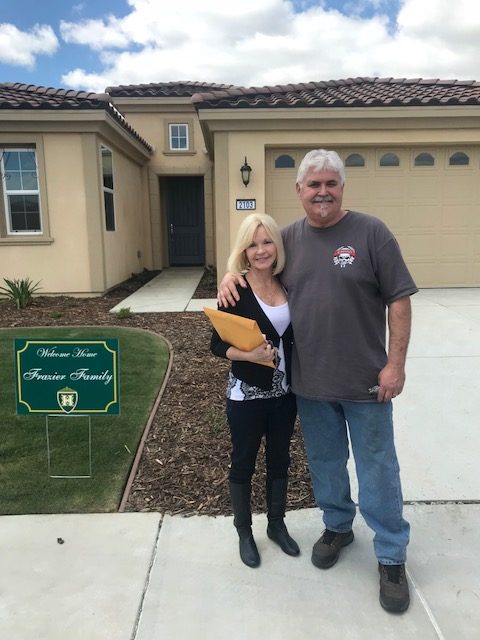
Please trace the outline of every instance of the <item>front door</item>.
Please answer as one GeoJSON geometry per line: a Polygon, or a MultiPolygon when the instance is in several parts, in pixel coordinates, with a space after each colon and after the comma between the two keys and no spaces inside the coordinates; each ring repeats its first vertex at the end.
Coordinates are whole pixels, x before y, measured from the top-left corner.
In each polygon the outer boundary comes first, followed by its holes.
{"type": "Polygon", "coordinates": [[[205,264],[204,200],[203,177],[170,177],[164,179],[169,256],[169,262],[171,266],[191,265],[200,266],[205,264]]]}

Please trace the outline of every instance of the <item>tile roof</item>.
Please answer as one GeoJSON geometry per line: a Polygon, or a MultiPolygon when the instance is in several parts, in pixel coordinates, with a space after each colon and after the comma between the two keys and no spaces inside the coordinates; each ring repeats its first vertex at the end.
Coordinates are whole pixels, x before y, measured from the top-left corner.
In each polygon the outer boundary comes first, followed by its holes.
{"type": "Polygon", "coordinates": [[[190,97],[195,93],[211,92],[219,90],[228,90],[234,88],[234,85],[219,84],[202,82],[179,81],[177,82],[170,82],[129,85],[123,85],[107,87],[106,92],[113,97],[143,97],[148,98],[165,97],[169,98],[180,97],[190,97]]]}
{"type": "Polygon", "coordinates": [[[123,116],[112,103],[109,95],[81,91],[60,89],[19,83],[0,83],[0,111],[9,109],[18,110],[100,110],[107,111],[126,131],[140,142],[151,152],[152,147],[129,125],[123,116]]]}
{"type": "Polygon", "coordinates": [[[192,97],[192,101],[197,109],[286,108],[331,107],[389,107],[418,106],[480,105],[480,82],[455,80],[357,77],[347,79],[249,88],[233,87],[215,91],[199,92],[192,97]]]}

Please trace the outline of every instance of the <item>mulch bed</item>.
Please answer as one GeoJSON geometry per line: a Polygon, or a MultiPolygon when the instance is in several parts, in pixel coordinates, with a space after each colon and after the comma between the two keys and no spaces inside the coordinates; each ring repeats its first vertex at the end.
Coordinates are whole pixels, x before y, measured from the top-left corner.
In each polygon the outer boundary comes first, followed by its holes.
{"type": "MultiPolygon", "coordinates": [[[[228,362],[211,355],[209,348],[211,330],[209,322],[202,312],[133,314],[129,317],[121,318],[109,313],[110,309],[157,274],[153,271],[145,271],[122,284],[100,298],[36,297],[29,307],[18,311],[12,304],[1,300],[0,305],[0,327],[93,325],[98,326],[114,325],[146,329],[160,334],[171,342],[173,349],[173,366],[163,397],[151,428],[125,510],[130,511],[158,511],[171,514],[225,515],[230,513],[228,490],[228,473],[230,444],[224,409],[228,362]]],[[[301,433],[297,424],[292,442],[291,453],[292,459],[288,509],[296,509],[314,506],[301,433]]],[[[265,469],[262,450],[259,455],[252,493],[252,507],[255,512],[265,512],[264,503],[265,469]]],[[[216,294],[213,274],[208,269],[195,294],[194,298],[214,298],[216,294]]]]}

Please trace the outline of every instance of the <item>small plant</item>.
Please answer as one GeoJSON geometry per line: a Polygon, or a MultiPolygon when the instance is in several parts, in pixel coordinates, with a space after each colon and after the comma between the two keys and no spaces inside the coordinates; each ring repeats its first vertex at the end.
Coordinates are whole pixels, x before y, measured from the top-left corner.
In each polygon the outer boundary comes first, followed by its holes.
{"type": "Polygon", "coordinates": [[[211,265],[207,265],[205,269],[203,277],[203,284],[207,287],[213,287],[216,291],[217,283],[217,271],[215,267],[211,265]]]}
{"type": "Polygon", "coordinates": [[[215,267],[209,265],[204,268],[204,272],[195,292],[194,297],[199,298],[212,298],[216,297],[217,293],[217,272],[215,267]]]}
{"type": "Polygon", "coordinates": [[[118,319],[124,319],[129,318],[133,315],[132,314],[130,307],[122,307],[122,308],[118,310],[115,314],[118,319]]]}
{"type": "Polygon", "coordinates": [[[227,422],[224,409],[220,409],[216,407],[212,407],[207,410],[206,417],[207,421],[210,426],[211,430],[215,433],[219,433],[225,430],[227,426],[227,422]]]}
{"type": "Polygon", "coordinates": [[[0,294],[6,297],[10,300],[15,303],[18,309],[24,308],[32,302],[34,293],[35,293],[40,289],[39,282],[35,283],[29,278],[17,279],[9,280],[11,279],[4,278],[5,286],[0,287],[0,294]]]}
{"type": "Polygon", "coordinates": [[[49,311],[49,316],[54,319],[58,319],[64,315],[64,311],[54,310],[50,312],[49,311]]]}

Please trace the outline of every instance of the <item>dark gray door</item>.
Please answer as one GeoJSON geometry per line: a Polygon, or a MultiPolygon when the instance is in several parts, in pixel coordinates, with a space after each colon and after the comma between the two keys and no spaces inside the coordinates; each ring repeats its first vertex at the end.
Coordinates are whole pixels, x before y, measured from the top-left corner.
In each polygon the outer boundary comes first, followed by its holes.
{"type": "Polygon", "coordinates": [[[204,192],[203,177],[194,177],[172,177],[164,179],[165,191],[165,197],[168,231],[169,261],[171,266],[190,265],[204,266],[205,262],[204,202],[204,192]]]}

